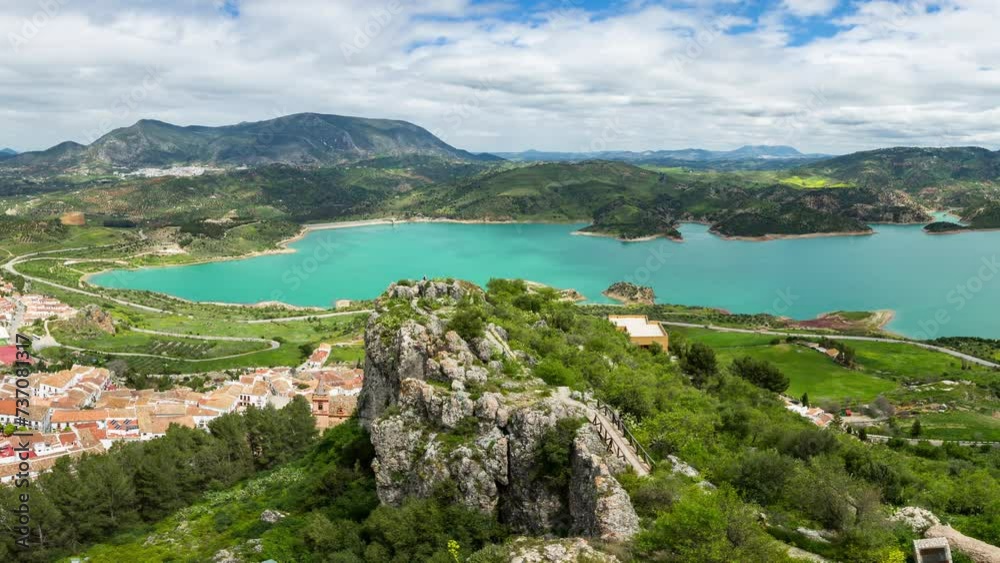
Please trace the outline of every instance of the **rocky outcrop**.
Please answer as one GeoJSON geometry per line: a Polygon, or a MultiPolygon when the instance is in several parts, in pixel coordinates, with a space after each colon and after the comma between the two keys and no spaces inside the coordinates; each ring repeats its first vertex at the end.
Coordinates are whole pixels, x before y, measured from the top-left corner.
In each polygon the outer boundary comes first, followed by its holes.
{"type": "Polygon", "coordinates": [[[112,316],[96,305],[90,304],[81,309],[73,322],[84,326],[92,330],[98,330],[113,335],[117,332],[112,316]]]}
{"type": "Polygon", "coordinates": [[[394,285],[378,303],[366,329],[366,360],[364,384],[359,401],[359,416],[370,433],[376,456],[373,463],[379,498],[383,503],[397,505],[409,496],[427,497],[443,491],[470,508],[491,513],[517,531],[533,534],[572,532],[612,540],[626,540],[638,530],[638,521],[627,495],[613,475],[622,469],[586,424],[581,427],[571,448],[569,485],[559,488],[539,478],[538,450],[543,437],[563,419],[586,417],[582,405],[554,396],[542,381],[523,375],[514,380],[504,375],[499,357],[512,362],[525,357],[509,347],[507,332],[491,324],[469,342],[448,328],[448,316],[462,298],[481,298],[481,290],[458,283],[423,282],[412,285],[394,285]]]}
{"type": "Polygon", "coordinates": [[[541,541],[519,538],[510,543],[510,563],[575,563],[583,561],[594,563],[617,563],[619,559],[611,555],[597,551],[584,540],[579,538],[572,538],[560,540],[541,541]]]}
{"type": "Polygon", "coordinates": [[[604,295],[611,298],[626,304],[638,304],[653,305],[655,302],[655,295],[654,291],[651,287],[641,286],[628,282],[616,282],[603,292],[604,295]]]}
{"type": "Polygon", "coordinates": [[[606,541],[622,541],[632,537],[639,529],[639,521],[627,493],[613,476],[613,470],[622,471],[624,463],[616,457],[607,456],[605,447],[598,435],[588,426],[584,426],[578,434],[574,444],[572,463],[574,485],[569,496],[569,508],[575,527],[572,532],[579,535],[599,538],[606,541]]]}
{"type": "Polygon", "coordinates": [[[283,519],[288,515],[280,511],[268,509],[263,511],[260,517],[260,521],[264,523],[273,524],[278,522],[283,519]]]}
{"type": "Polygon", "coordinates": [[[929,528],[940,525],[940,520],[930,511],[919,507],[907,506],[897,510],[890,516],[890,520],[904,523],[916,533],[921,534],[925,532],[929,528]]]}

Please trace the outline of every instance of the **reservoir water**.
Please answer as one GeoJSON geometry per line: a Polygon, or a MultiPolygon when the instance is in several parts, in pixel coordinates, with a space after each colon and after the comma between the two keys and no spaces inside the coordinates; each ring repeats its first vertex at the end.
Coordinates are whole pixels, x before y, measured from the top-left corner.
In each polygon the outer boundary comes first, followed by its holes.
{"type": "Polygon", "coordinates": [[[624,280],[654,287],[658,302],[717,307],[740,313],[766,312],[805,320],[827,311],[893,309],[897,315],[887,329],[919,339],[955,335],[1000,338],[1000,232],[978,232],[939,236],[926,235],[919,226],[877,226],[873,236],[790,239],[764,242],[727,241],[710,234],[704,225],[683,224],[684,243],[662,240],[626,243],[607,238],[570,235],[582,225],[417,223],[313,231],[289,246],[297,252],[187,266],[109,272],[93,277],[90,282],[108,287],[149,290],[193,300],[244,303],[277,300],[300,306],[329,306],[336,300],[376,298],[391,282],[405,278],[455,277],[484,285],[492,277],[521,278],[579,291],[593,302],[609,302],[600,293],[613,282],[624,280]]]}

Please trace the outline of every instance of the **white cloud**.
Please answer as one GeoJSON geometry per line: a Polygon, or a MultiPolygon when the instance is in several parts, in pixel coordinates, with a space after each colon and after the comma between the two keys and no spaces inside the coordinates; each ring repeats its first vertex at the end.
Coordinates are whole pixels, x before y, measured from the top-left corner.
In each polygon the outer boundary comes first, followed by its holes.
{"type": "Polygon", "coordinates": [[[68,1],[15,52],[9,43],[39,11],[31,1],[0,7],[0,145],[21,150],[43,148],[67,139],[87,142],[94,132],[152,117],[180,124],[219,125],[305,111],[406,119],[440,134],[447,142],[471,150],[589,150],[596,147],[634,150],[683,147],[730,148],[748,143],[778,142],[817,152],[843,152],[889,145],[1000,144],[1000,44],[992,40],[1000,6],[991,0],[944,0],[940,11],[928,12],[925,0],[870,2],[837,22],[842,32],[798,47],[787,46],[795,29],[781,10],[765,14],[750,31],[724,33],[750,20],[721,16],[727,7],[715,1],[680,9],[639,1],[623,12],[596,17],[552,1],[558,12],[521,21],[502,20],[503,4],[471,8],[466,0],[337,0],[241,0],[239,19],[230,18],[206,1],[137,3],[124,0],[68,1]]]}
{"type": "Polygon", "coordinates": [[[784,0],[784,6],[792,13],[799,16],[818,16],[828,14],[837,7],[839,0],[784,0]]]}

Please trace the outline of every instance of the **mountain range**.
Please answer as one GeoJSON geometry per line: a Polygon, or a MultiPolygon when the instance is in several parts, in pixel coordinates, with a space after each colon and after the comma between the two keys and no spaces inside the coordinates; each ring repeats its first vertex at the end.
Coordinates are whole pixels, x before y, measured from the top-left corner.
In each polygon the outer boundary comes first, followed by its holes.
{"type": "Polygon", "coordinates": [[[67,141],[44,151],[22,153],[4,160],[3,167],[36,172],[79,172],[92,173],[178,166],[236,167],[281,164],[310,167],[341,164],[385,156],[430,156],[449,161],[468,162],[500,161],[499,157],[475,154],[450,146],[421,127],[402,121],[307,113],[301,113],[269,120],[218,127],[196,126],[179,126],[155,120],[142,120],[129,127],[113,130],[89,145],[67,141]]]}
{"type": "Polygon", "coordinates": [[[651,165],[720,169],[784,169],[822,160],[831,156],[823,154],[805,154],[790,146],[748,145],[729,151],[715,151],[695,148],[633,152],[629,151],[573,152],[549,152],[533,150],[521,152],[493,152],[494,155],[516,162],[577,162],[589,160],[610,160],[651,165]]]}

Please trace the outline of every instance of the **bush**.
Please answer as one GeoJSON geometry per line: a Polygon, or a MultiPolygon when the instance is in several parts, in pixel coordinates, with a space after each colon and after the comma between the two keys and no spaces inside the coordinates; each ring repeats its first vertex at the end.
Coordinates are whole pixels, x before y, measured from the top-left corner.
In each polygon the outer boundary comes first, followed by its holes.
{"type": "Polygon", "coordinates": [[[789,561],[785,548],[764,533],[757,521],[756,510],[740,501],[732,489],[724,487],[714,492],[707,492],[692,486],[670,512],[661,514],[654,522],[650,529],[640,534],[637,540],[637,548],[643,555],[672,554],[665,559],[671,561],[696,561],[704,563],[755,562],[776,562],[789,561]]]}
{"type": "Polygon", "coordinates": [[[689,347],[685,352],[682,362],[682,369],[693,378],[692,380],[696,386],[703,387],[710,377],[715,376],[718,372],[718,366],[716,356],[714,350],[702,343],[696,342],[689,347]]]}
{"type": "Polygon", "coordinates": [[[773,503],[781,498],[787,481],[792,474],[795,467],[794,460],[775,451],[754,451],[745,455],[738,461],[732,480],[733,484],[745,499],[765,505],[773,503]]]}
{"type": "Polygon", "coordinates": [[[786,431],[778,438],[778,448],[781,452],[803,460],[808,460],[813,457],[835,451],[839,445],[833,433],[819,428],[808,428],[798,431],[786,431]]]}
{"type": "Polygon", "coordinates": [[[550,357],[545,359],[535,367],[534,374],[550,385],[555,386],[562,386],[573,387],[578,385],[578,378],[576,374],[560,362],[560,360],[550,357]]]}
{"type": "Polygon", "coordinates": [[[730,369],[732,373],[749,381],[759,387],[778,393],[782,393],[788,388],[790,381],[777,367],[769,362],[758,360],[748,356],[733,361],[730,369]]]}
{"type": "Polygon", "coordinates": [[[464,339],[468,341],[482,337],[485,332],[485,323],[486,317],[484,313],[477,308],[471,307],[464,307],[454,314],[448,325],[448,329],[456,332],[464,339]]]}
{"type": "Polygon", "coordinates": [[[574,441],[578,431],[585,421],[578,418],[562,418],[557,421],[555,425],[545,431],[540,438],[536,459],[535,479],[541,480],[551,491],[565,491],[568,487],[571,474],[571,457],[574,441]]]}

